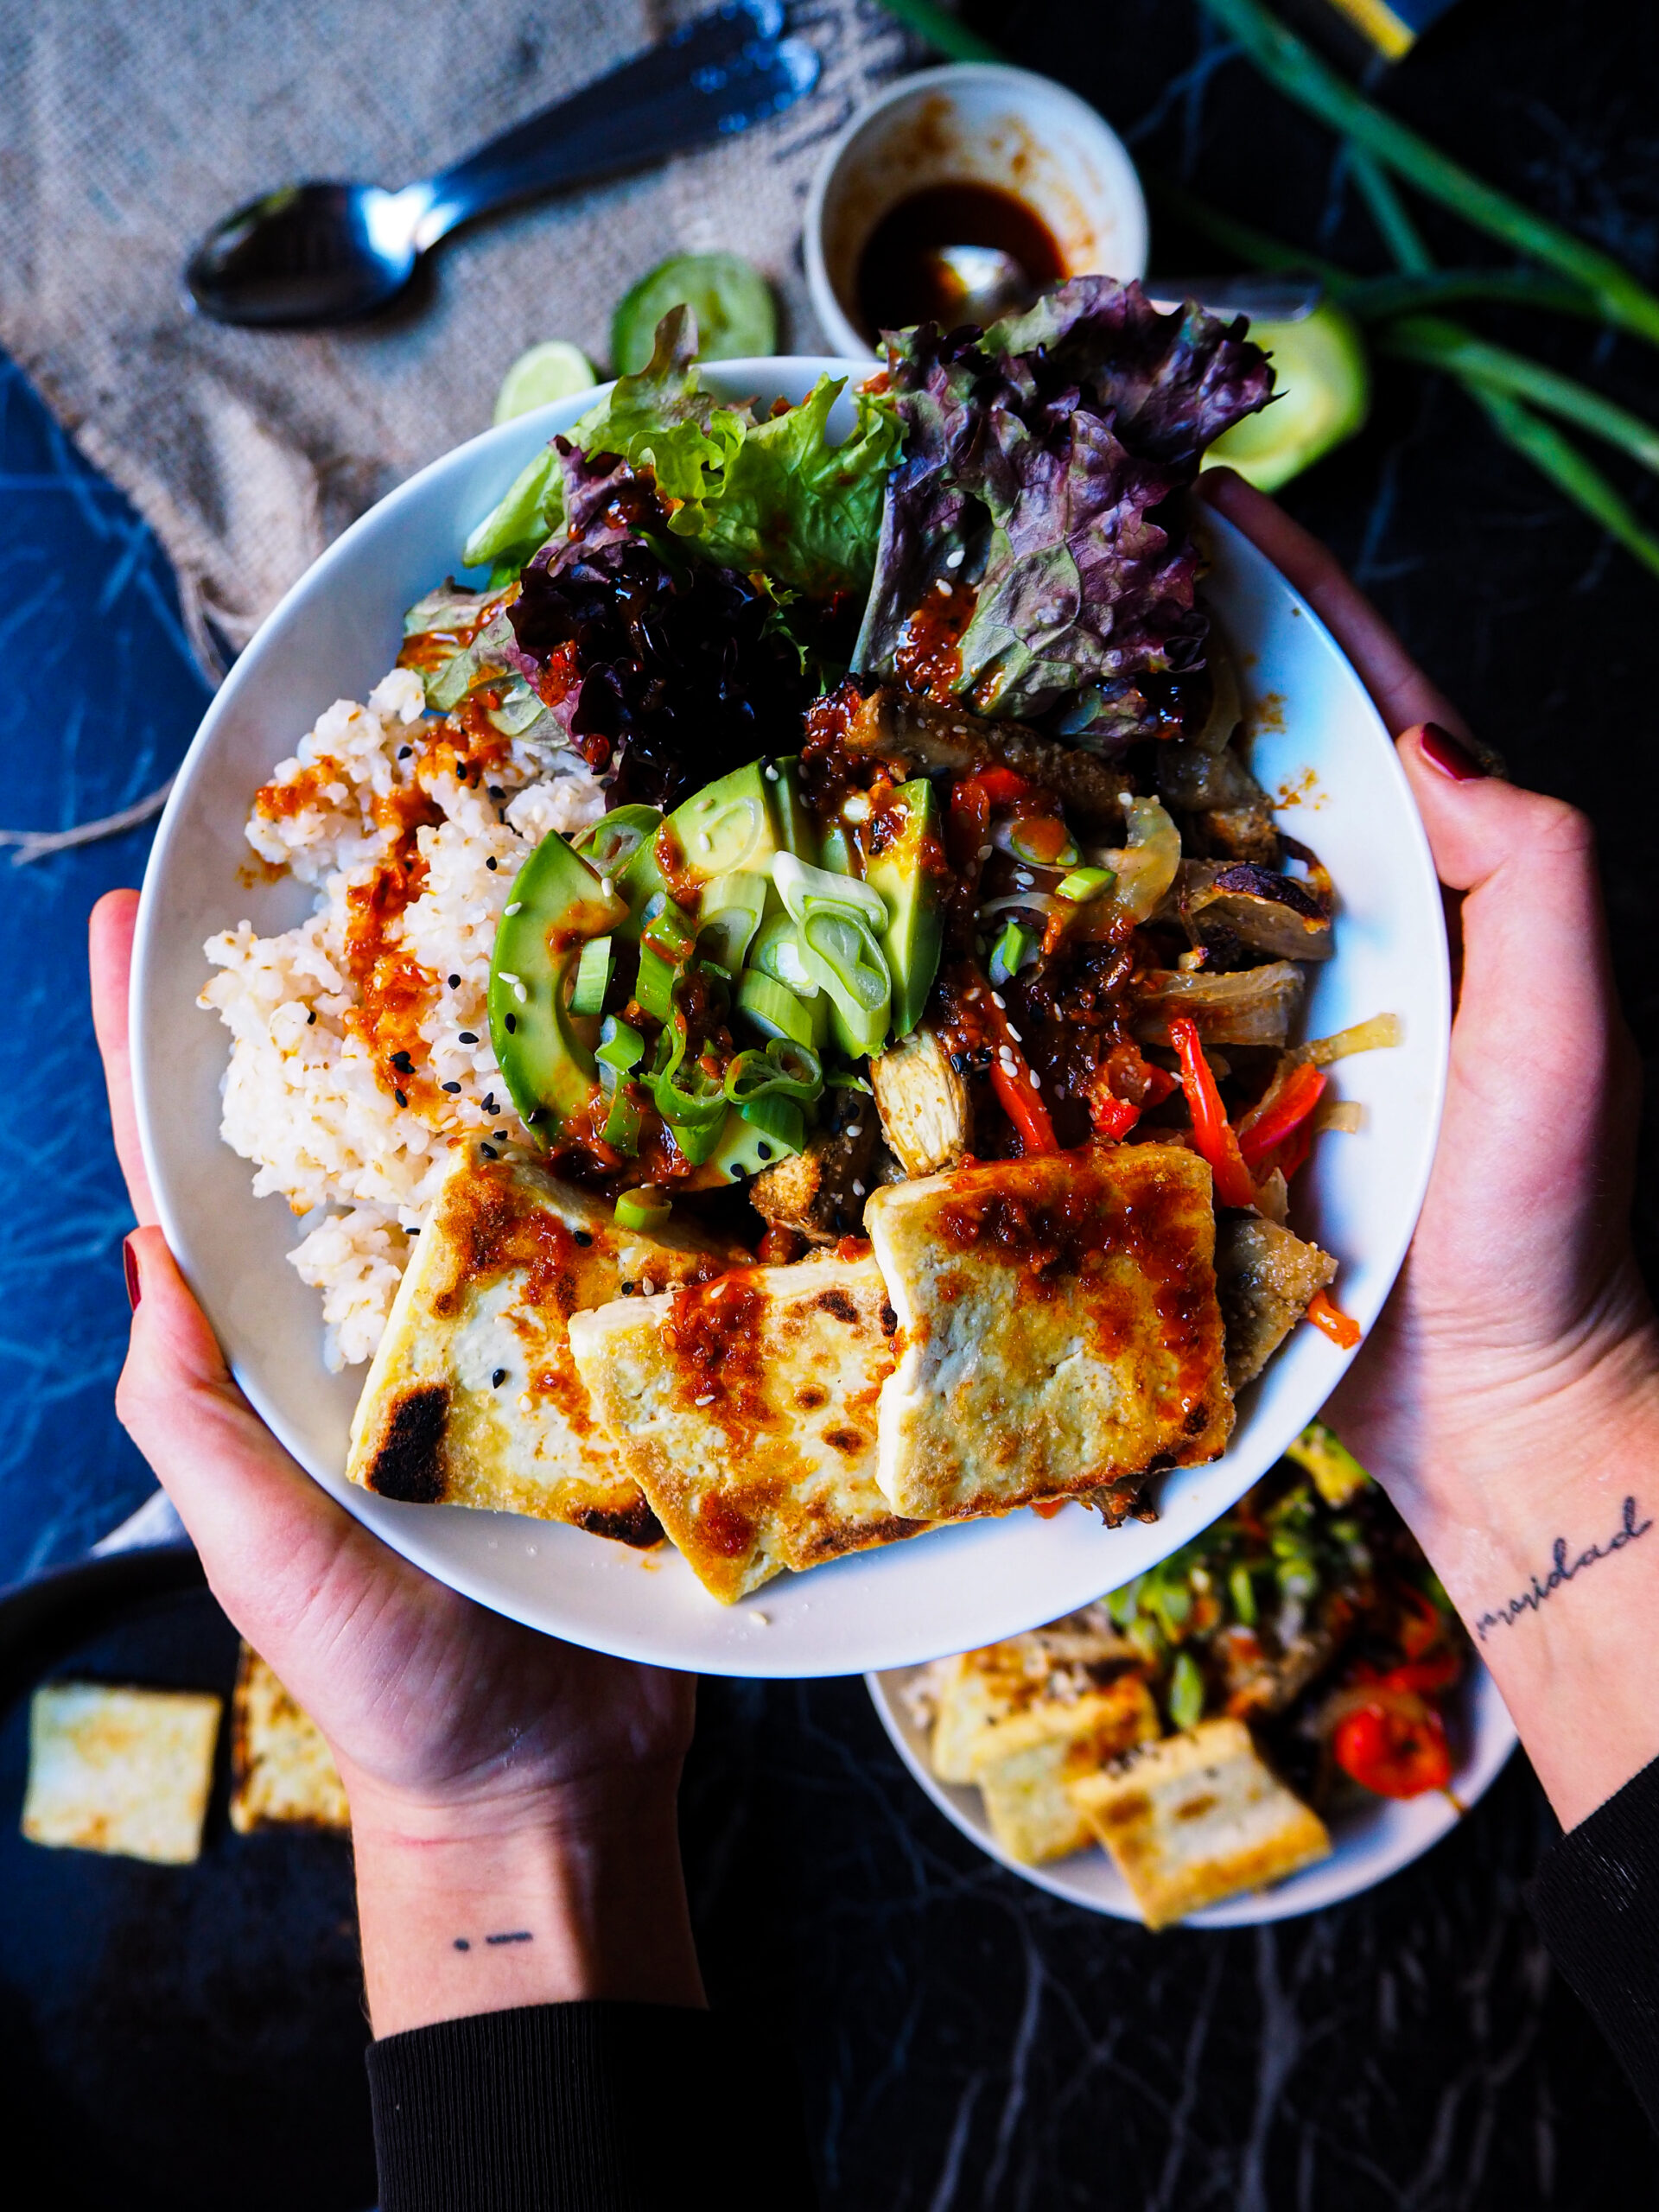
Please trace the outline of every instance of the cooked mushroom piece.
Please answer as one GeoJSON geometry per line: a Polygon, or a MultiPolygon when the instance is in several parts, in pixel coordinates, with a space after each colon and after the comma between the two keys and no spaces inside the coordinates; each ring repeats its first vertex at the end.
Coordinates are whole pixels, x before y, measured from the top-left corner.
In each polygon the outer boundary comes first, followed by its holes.
{"type": "Polygon", "coordinates": [[[1228,1380],[1236,1392],[1255,1377],[1305,1313],[1315,1292],[1328,1286],[1337,1274],[1337,1262],[1318,1247],[1272,1221],[1247,1215],[1218,1217],[1215,1262],[1219,1300],[1224,1324],[1228,1380]]]}
{"type": "Polygon", "coordinates": [[[1224,861],[1245,861],[1275,868],[1281,859],[1281,841],[1268,798],[1233,745],[1212,753],[1198,741],[1181,740],[1160,745],[1156,756],[1159,791],[1166,804],[1191,816],[1194,848],[1224,861]]]}
{"type": "Polygon", "coordinates": [[[909,1176],[923,1176],[956,1164],[970,1150],[971,1109],[967,1086],[936,1033],[920,1027],[871,1062],[871,1079],[886,1140],[909,1176]]]}
{"type": "Polygon", "coordinates": [[[1093,755],[1040,736],[1020,723],[989,721],[954,707],[943,707],[883,685],[860,699],[846,716],[842,741],[849,752],[889,761],[907,775],[946,771],[960,776],[991,764],[1006,766],[1056,794],[1079,830],[1122,826],[1122,772],[1093,755]]]}
{"type": "Polygon", "coordinates": [[[1135,1031],[1144,1042],[1169,1043],[1169,1018],[1180,1013],[1192,1017],[1205,1044],[1284,1046],[1300,1008],[1306,982],[1301,969],[1284,960],[1241,972],[1217,973],[1153,970],[1145,980],[1141,1013],[1135,1031]]]}
{"type": "Polygon", "coordinates": [[[750,1202],[771,1227],[793,1230],[815,1243],[831,1243],[861,1229],[864,1197],[880,1178],[880,1128],[871,1103],[860,1093],[831,1093],[837,1124],[814,1132],[802,1154],[785,1160],[757,1176],[748,1188],[750,1202]]]}
{"type": "Polygon", "coordinates": [[[1324,960],[1334,950],[1331,917],[1302,885],[1274,870],[1249,862],[1217,862],[1185,860],[1163,912],[1185,918],[1200,944],[1221,945],[1231,943],[1285,960],[1324,960]]]}

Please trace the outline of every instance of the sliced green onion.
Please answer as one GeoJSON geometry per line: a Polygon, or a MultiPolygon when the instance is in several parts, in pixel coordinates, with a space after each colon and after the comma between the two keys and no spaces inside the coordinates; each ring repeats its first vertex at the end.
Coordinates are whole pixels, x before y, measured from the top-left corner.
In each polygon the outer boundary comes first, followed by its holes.
{"type": "Polygon", "coordinates": [[[1109,891],[1116,880],[1115,871],[1095,866],[1085,866],[1071,870],[1057,887],[1058,896],[1077,904],[1087,903],[1109,891]]]}
{"type": "Polygon", "coordinates": [[[807,970],[799,926],[788,914],[779,914],[765,922],[749,953],[750,968],[773,977],[798,997],[810,1001],[818,996],[819,986],[807,970]]]}
{"type": "Polygon", "coordinates": [[[665,1223],[671,1211],[671,1200],[655,1186],[647,1185],[620,1193],[615,1201],[614,1217],[619,1227],[646,1231],[658,1229],[665,1223]]]}
{"type": "Polygon", "coordinates": [[[601,1134],[604,1143],[629,1156],[637,1154],[642,1122],[642,1112],[639,1102],[625,1083],[620,1082],[612,1096],[606,1120],[601,1134]]]}
{"type": "Polygon", "coordinates": [[[867,1096],[874,1096],[871,1084],[861,1077],[845,1070],[826,1072],[824,1078],[825,1087],[848,1090],[867,1096]]]}
{"type": "Polygon", "coordinates": [[[577,968],[570,1002],[570,1011],[576,1015],[601,1014],[613,969],[614,957],[613,941],[609,935],[589,941],[583,948],[577,968]]]}
{"type": "Polygon", "coordinates": [[[639,1032],[616,1017],[606,1017],[601,1027],[601,1040],[594,1057],[603,1065],[625,1074],[638,1065],[644,1054],[644,1041],[639,1032]]]}
{"type": "Polygon", "coordinates": [[[990,954],[988,973],[993,986],[1000,986],[1015,976],[1027,959],[1035,950],[1039,941],[1036,933],[1020,923],[1011,919],[1004,927],[990,954]]]}
{"type": "Polygon", "coordinates": [[[736,1009],[766,1037],[791,1039],[801,1045],[812,1045],[816,1040],[813,1011],[800,997],[771,976],[752,969],[745,971],[739,982],[736,1009]]]}
{"type": "Polygon", "coordinates": [[[1077,845],[1069,838],[1058,849],[1040,853],[1031,842],[1025,821],[1016,817],[1007,829],[1007,842],[1010,852],[1027,865],[1043,868],[1071,868],[1080,857],[1077,845]]]}
{"type": "Polygon", "coordinates": [[[791,917],[798,924],[804,924],[809,909],[817,906],[852,912],[876,930],[885,930],[890,922],[887,909],[880,893],[855,876],[811,867],[791,853],[779,852],[772,859],[772,880],[791,917]]]}
{"type": "Polygon", "coordinates": [[[698,911],[698,944],[731,976],[741,969],[747,950],[764,918],[769,887],[766,876],[755,871],[735,871],[715,878],[702,889],[698,911]]]}
{"type": "Polygon", "coordinates": [[[810,1103],[823,1091],[823,1065],[811,1048],[791,1039],[773,1038],[763,1052],[744,1051],[728,1065],[724,1079],[725,1095],[740,1107],[767,1096],[781,1096],[810,1103]]]}
{"type": "Polygon", "coordinates": [[[1229,1588],[1234,1611],[1239,1621],[1247,1627],[1255,1627],[1259,1615],[1253,1580],[1249,1567],[1241,1562],[1233,1567],[1229,1575],[1229,1588]]]}
{"type": "Polygon", "coordinates": [[[639,1007],[659,1021],[669,1022],[673,1011],[673,988],[678,968],[642,944],[633,995],[639,1007]]]}
{"type": "Polygon", "coordinates": [[[787,1096],[764,1096],[747,1102],[740,1109],[744,1121],[796,1154],[803,1149],[805,1137],[804,1119],[801,1105],[787,1096]]]}
{"type": "Polygon", "coordinates": [[[681,1128],[702,1129],[722,1119],[728,1099],[721,1081],[707,1074],[697,1061],[686,1062],[683,1058],[652,1080],[652,1095],[664,1120],[678,1133],[681,1128]]]}
{"type": "Polygon", "coordinates": [[[827,993],[842,1023],[848,1050],[853,1056],[874,1053],[887,1035],[891,1001],[891,981],[885,957],[868,927],[845,910],[816,909],[810,911],[801,927],[803,953],[808,974],[827,993]]]}
{"type": "Polygon", "coordinates": [[[1126,1630],[1136,1615],[1144,1576],[1137,1576],[1109,1594],[1105,1600],[1109,1616],[1113,1624],[1121,1631],[1126,1630]]]}
{"type": "Polygon", "coordinates": [[[657,893],[647,902],[640,943],[671,964],[679,965],[690,958],[696,948],[696,931],[690,916],[664,893],[657,893]]]}
{"type": "Polygon", "coordinates": [[[615,810],[591,825],[574,841],[574,849],[603,876],[614,879],[642,843],[653,837],[664,817],[658,809],[632,804],[615,810]]]}
{"type": "Polygon", "coordinates": [[[1202,1717],[1205,1701],[1205,1686],[1202,1673],[1190,1651],[1183,1650],[1177,1655],[1171,1675],[1167,1699],[1170,1719],[1176,1729],[1185,1730],[1195,1727],[1202,1717]]]}

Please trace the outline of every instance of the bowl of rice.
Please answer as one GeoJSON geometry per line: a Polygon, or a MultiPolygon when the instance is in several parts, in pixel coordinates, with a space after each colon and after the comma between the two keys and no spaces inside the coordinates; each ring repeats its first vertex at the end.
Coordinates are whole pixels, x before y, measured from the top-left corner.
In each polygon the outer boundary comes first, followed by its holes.
{"type": "MultiPolygon", "coordinates": [[[[486,999],[493,940],[518,868],[548,830],[575,831],[606,811],[599,783],[576,761],[506,736],[484,778],[430,751],[419,673],[396,662],[406,610],[459,568],[466,538],[536,452],[593,402],[587,392],[474,438],[400,487],[344,534],[270,616],[213,702],[176,781],[145,878],[133,977],[134,1066],[141,1136],[163,1228],[251,1402],[308,1472],[399,1552],[448,1584],[504,1613],[599,1649],[709,1672],[791,1677],[907,1666],[1052,1619],[1145,1569],[1224,1511],[1314,1414],[1342,1371],[1344,1355],[1312,1329],[1300,1330],[1245,1399],[1226,1455],[1167,1478],[1155,1519],[1109,1530],[1079,1508],[963,1524],[778,1581],[734,1607],[715,1606],[671,1551],[645,1552],[520,1516],[402,1503],[351,1485],[344,1475],[353,1408],[454,1132],[505,1146],[525,1138],[491,1052],[486,999]],[[390,1095],[374,1071],[404,1021],[420,1043],[419,1079],[390,1095]],[[414,850],[419,879],[388,892],[388,856],[414,850]],[[435,1006],[410,987],[415,976],[440,981],[435,1006]]],[[[1321,854],[1343,893],[1341,949],[1313,983],[1309,1033],[1332,1033],[1385,1009],[1400,1017],[1401,1045],[1348,1063],[1342,1088],[1354,1133],[1325,1142],[1306,1179],[1309,1229],[1343,1259],[1344,1306],[1364,1327],[1376,1317],[1405,1253],[1432,1159],[1444,1079],[1450,1007],[1439,892],[1423,836],[1391,745],[1359,681],[1318,620],[1245,539],[1212,520],[1207,594],[1244,664],[1260,780],[1316,821],[1321,854]]],[[[870,364],[787,358],[711,365],[706,383],[720,398],[800,401],[823,372],[861,378],[870,364]]]]}

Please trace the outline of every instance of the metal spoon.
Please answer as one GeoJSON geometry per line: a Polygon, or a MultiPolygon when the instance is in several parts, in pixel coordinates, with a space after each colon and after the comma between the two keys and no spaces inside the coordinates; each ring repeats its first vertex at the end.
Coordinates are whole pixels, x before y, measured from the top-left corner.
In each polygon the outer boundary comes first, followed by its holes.
{"type": "Polygon", "coordinates": [[[643,165],[780,112],[812,89],[822,67],[817,51],[798,38],[781,39],[783,0],[730,0],[670,39],[506,132],[440,175],[392,191],[363,183],[315,182],[291,185],[264,195],[221,221],[196,248],[185,271],[189,295],[200,312],[226,322],[270,327],[325,325],[358,319],[385,305],[408,284],[421,256],[458,225],[523,199],[643,165]]]}
{"type": "MultiPolygon", "coordinates": [[[[963,244],[931,247],[925,256],[938,296],[950,300],[949,320],[983,326],[1031,305],[1041,289],[1012,255],[991,247],[963,244]]],[[[1323,289],[1315,278],[1245,276],[1146,279],[1156,308],[1169,313],[1186,299],[1196,298],[1213,313],[1230,316],[1245,313],[1252,320],[1288,322],[1304,320],[1319,304],[1323,289]]]]}

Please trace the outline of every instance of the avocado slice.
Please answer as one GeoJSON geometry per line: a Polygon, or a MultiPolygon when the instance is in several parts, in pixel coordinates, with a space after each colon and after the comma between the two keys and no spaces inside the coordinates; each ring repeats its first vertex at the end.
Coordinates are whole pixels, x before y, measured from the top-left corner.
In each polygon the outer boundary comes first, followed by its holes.
{"type": "Polygon", "coordinates": [[[1273,493],[1362,428],[1370,411],[1370,378],[1365,345],[1357,325],[1344,310],[1327,300],[1300,321],[1253,321],[1249,337],[1268,351],[1275,374],[1274,398],[1268,407],[1236,423],[1211,444],[1202,465],[1226,464],[1261,491],[1273,493]]]}
{"type": "Polygon", "coordinates": [[[895,835],[866,861],[865,880],[880,893],[889,913],[889,925],[880,939],[892,978],[891,1035],[895,1041],[915,1029],[926,1004],[941,957],[944,914],[936,869],[943,845],[939,809],[932,787],[925,777],[901,785],[893,793],[888,811],[900,817],[895,835]]]}
{"type": "Polygon", "coordinates": [[[669,817],[666,826],[683,858],[683,874],[700,882],[737,872],[770,873],[769,861],[779,849],[788,849],[779,821],[787,810],[792,830],[794,809],[788,798],[776,799],[774,795],[786,791],[782,776],[768,780],[764,762],[757,760],[708,785],[688,798],[669,817]]]}
{"type": "Polygon", "coordinates": [[[559,1136],[588,1111],[598,1089],[597,1063],[567,1006],[569,988],[585,944],[618,930],[628,915],[620,896],[606,897],[595,872],[555,832],[546,836],[514,879],[512,900],[498,927],[487,996],[491,1039],[505,1084],[523,1120],[545,1136],[559,1136]]]}

